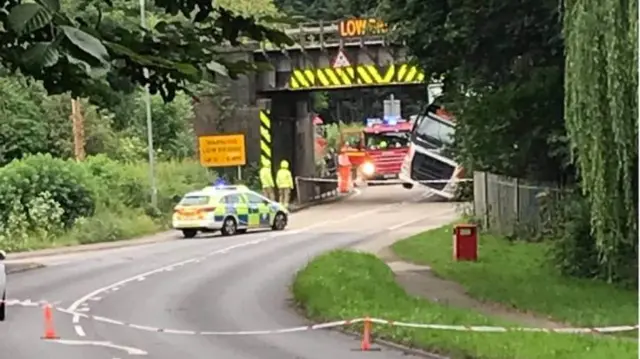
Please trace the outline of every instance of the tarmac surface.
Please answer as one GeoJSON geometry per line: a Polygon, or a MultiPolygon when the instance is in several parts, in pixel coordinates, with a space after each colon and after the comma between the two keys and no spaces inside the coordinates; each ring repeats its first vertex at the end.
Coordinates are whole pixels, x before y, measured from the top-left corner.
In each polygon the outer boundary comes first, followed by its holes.
{"type": "Polygon", "coordinates": [[[415,190],[410,191],[397,186],[368,187],[346,200],[310,208],[292,215],[288,229],[280,232],[264,231],[229,237],[199,235],[196,239],[183,240],[178,232],[170,232],[144,238],[140,245],[117,248],[95,248],[89,252],[65,249],[10,257],[7,263],[13,269],[26,269],[8,275],[8,320],[0,324],[0,357],[20,359],[50,358],[55,359],[120,359],[132,356],[164,359],[191,358],[257,359],[406,358],[411,356],[395,349],[383,347],[379,352],[360,352],[358,339],[334,331],[319,330],[274,334],[250,335],[242,331],[274,330],[311,324],[292,309],[289,288],[293,275],[313,257],[334,248],[353,247],[368,251],[374,247],[449,221],[455,211],[452,204],[430,202],[415,190]],[[54,309],[53,317],[58,340],[43,340],[44,328],[43,309],[32,303],[46,301],[63,310],[101,317],[101,322],[54,309]]]}

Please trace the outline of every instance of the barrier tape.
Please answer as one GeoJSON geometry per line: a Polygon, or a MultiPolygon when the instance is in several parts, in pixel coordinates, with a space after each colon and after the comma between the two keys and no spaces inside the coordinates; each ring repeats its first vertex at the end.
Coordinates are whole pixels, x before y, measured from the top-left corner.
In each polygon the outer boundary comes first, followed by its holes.
{"type": "MultiPolygon", "coordinates": [[[[508,327],[486,326],[451,325],[415,323],[389,320],[377,318],[359,318],[321,323],[295,327],[265,330],[237,331],[198,331],[162,328],[136,324],[95,315],[70,311],[56,306],[51,307],[59,312],[80,317],[86,319],[109,324],[123,326],[144,331],[180,335],[229,336],[273,335],[318,330],[346,326],[358,323],[367,322],[391,326],[425,329],[470,332],[490,332],[494,333],[517,332],[539,332],[565,334],[600,334],[624,332],[638,330],[640,325],[628,325],[597,327],[540,328],[530,327],[508,327]]],[[[8,306],[39,307],[44,307],[52,304],[45,301],[33,302],[29,300],[19,300],[11,299],[4,302],[8,306]]]]}
{"type": "MultiPolygon", "coordinates": [[[[410,183],[432,184],[456,182],[454,183],[467,182],[472,182],[473,179],[466,179],[459,179],[437,180],[433,180],[413,181],[410,183]]],[[[389,179],[387,180],[363,180],[362,182],[370,184],[402,184],[408,182],[397,179],[389,179]]],[[[296,177],[300,180],[311,182],[316,182],[337,183],[338,179],[315,178],[311,177],[296,177]]]]}
{"type": "Polygon", "coordinates": [[[284,334],[332,328],[346,326],[366,320],[361,318],[350,320],[343,320],[295,327],[265,330],[237,331],[197,331],[176,329],[162,328],[136,324],[126,322],[100,316],[68,311],[64,309],[56,307],[54,309],[63,313],[77,316],[86,319],[90,319],[99,322],[115,325],[123,326],[135,329],[151,332],[171,334],[182,335],[222,336],[243,336],[266,335],[284,334]]]}
{"type": "Polygon", "coordinates": [[[0,300],[0,303],[4,303],[7,306],[31,307],[44,307],[48,305],[56,305],[61,303],[59,302],[49,302],[44,300],[36,301],[35,302],[29,299],[25,300],[11,299],[8,299],[4,300],[0,300]]]}
{"type": "Polygon", "coordinates": [[[430,329],[456,331],[485,332],[542,332],[553,333],[576,334],[611,333],[638,330],[640,326],[636,325],[611,326],[605,327],[579,327],[557,328],[514,327],[480,326],[446,325],[434,324],[426,324],[403,322],[374,318],[368,318],[373,323],[392,326],[407,327],[425,329],[430,329]]]}

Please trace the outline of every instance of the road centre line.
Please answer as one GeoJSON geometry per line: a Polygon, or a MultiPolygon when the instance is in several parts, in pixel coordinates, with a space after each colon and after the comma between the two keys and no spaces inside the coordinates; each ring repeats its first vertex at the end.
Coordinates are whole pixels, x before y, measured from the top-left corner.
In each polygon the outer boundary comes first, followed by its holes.
{"type": "MultiPolygon", "coordinates": [[[[73,319],[74,323],[79,322],[80,316],[77,309],[92,298],[104,293],[111,291],[115,288],[119,288],[131,282],[144,280],[148,276],[159,273],[164,272],[169,268],[173,268],[193,263],[197,263],[208,257],[220,254],[225,254],[232,250],[246,246],[260,243],[274,238],[306,232],[315,228],[346,221],[371,214],[395,206],[404,204],[405,201],[401,202],[380,206],[370,210],[361,212],[335,220],[324,221],[296,230],[273,234],[267,236],[257,240],[241,243],[213,251],[201,256],[192,258],[165,266],[140,274],[125,279],[104,287],[99,288],[83,296],[71,304],[65,311],[73,313],[73,319]]],[[[81,337],[87,336],[80,324],[73,326],[77,335],[81,337]]]]}

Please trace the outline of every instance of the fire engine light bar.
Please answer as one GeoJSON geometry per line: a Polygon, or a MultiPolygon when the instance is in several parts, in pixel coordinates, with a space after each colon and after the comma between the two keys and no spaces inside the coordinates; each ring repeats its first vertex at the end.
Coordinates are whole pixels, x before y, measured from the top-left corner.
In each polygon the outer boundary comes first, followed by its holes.
{"type": "Polygon", "coordinates": [[[397,123],[401,123],[408,122],[398,116],[388,116],[382,119],[380,118],[368,118],[365,120],[366,124],[366,127],[374,127],[377,125],[393,126],[399,124],[397,123]]]}

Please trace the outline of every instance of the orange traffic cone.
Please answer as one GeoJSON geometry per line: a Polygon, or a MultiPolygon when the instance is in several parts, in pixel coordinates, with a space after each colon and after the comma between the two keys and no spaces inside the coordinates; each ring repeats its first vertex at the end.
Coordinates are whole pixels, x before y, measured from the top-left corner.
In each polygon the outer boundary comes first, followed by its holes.
{"type": "Polygon", "coordinates": [[[352,349],[352,351],[381,351],[381,348],[377,347],[372,347],[371,332],[371,325],[372,323],[368,316],[363,320],[363,333],[360,348],[356,349],[352,349]]]}
{"type": "Polygon", "coordinates": [[[50,339],[59,339],[55,332],[53,320],[52,308],[51,305],[47,304],[44,308],[45,331],[44,336],[43,335],[42,339],[52,340],[50,339]]]}
{"type": "Polygon", "coordinates": [[[371,323],[368,317],[364,320],[363,330],[363,334],[361,344],[361,350],[364,351],[369,351],[371,348],[370,331],[371,333],[371,323]]]}

